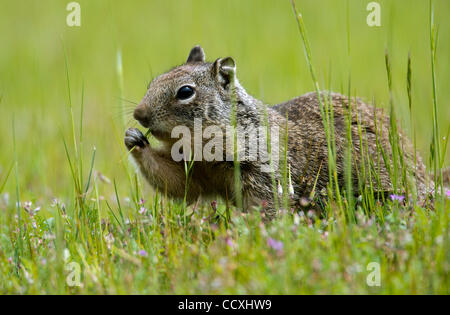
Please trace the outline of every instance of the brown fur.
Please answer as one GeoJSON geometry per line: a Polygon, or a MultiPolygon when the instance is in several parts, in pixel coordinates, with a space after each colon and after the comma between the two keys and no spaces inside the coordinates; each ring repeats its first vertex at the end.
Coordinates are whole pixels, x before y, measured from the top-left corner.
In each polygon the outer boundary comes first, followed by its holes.
{"type": "MultiPolygon", "coordinates": [[[[204,62],[204,51],[198,46],[193,48],[186,63],[154,79],[141,103],[136,108],[134,114],[136,119],[164,144],[160,150],[150,146],[143,135],[136,129],[129,129],[126,134],[125,143],[129,149],[133,149],[132,154],[142,172],[150,184],[176,198],[183,198],[185,194],[185,162],[174,162],[170,154],[171,147],[175,140],[170,137],[171,129],[181,124],[192,129],[194,118],[201,118],[203,127],[218,125],[224,130],[229,125],[233,102],[232,97],[234,90],[237,104],[237,123],[245,129],[250,125],[259,126],[264,124],[264,104],[248,94],[235,77],[235,64],[231,58],[218,59],[213,63],[204,62]],[[188,101],[181,101],[175,97],[178,89],[184,85],[192,85],[195,89],[195,96],[188,101]]],[[[381,145],[390,163],[392,154],[389,139],[389,117],[380,109],[376,109],[355,98],[351,100],[342,95],[322,92],[322,103],[329,102],[333,109],[334,119],[337,177],[340,188],[344,188],[345,158],[348,146],[347,137],[348,115],[351,111],[352,181],[354,190],[357,194],[359,188],[372,182],[377,191],[385,193],[392,191],[393,186],[381,153],[377,148],[377,142],[381,145]],[[370,174],[361,174],[361,163],[371,166],[370,174]],[[362,132],[362,145],[359,134],[360,127],[362,132]],[[376,176],[381,180],[376,183],[376,176]]],[[[309,93],[267,109],[268,121],[271,126],[276,125],[280,126],[280,137],[283,138],[286,124],[288,128],[288,148],[287,161],[290,167],[294,195],[292,199],[293,206],[301,206],[304,199],[309,197],[314,187],[316,193],[328,186],[328,148],[317,93],[309,93]]],[[[233,162],[216,162],[196,161],[194,165],[187,192],[188,202],[193,202],[201,196],[212,197],[218,196],[236,202],[233,162]]],[[[272,174],[260,171],[261,162],[244,160],[240,163],[243,204],[245,210],[266,203],[266,214],[272,218],[275,214],[272,174]]],[[[415,181],[418,196],[422,198],[426,193],[425,167],[419,156],[415,167],[411,143],[399,132],[399,139],[404,151],[405,164],[415,181]]],[[[282,163],[274,174],[276,182],[282,181],[282,163]]]]}

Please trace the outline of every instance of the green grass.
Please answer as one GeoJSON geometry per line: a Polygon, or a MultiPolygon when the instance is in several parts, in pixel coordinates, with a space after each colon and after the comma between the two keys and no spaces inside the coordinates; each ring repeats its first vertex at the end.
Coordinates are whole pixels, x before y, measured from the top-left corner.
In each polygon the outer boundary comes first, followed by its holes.
{"type": "MultiPolygon", "coordinates": [[[[385,204],[376,203],[371,193],[376,183],[365,188],[361,201],[353,200],[331,181],[325,218],[318,218],[313,212],[293,213],[284,211],[274,222],[262,223],[258,212],[242,214],[219,199],[216,204],[203,203],[187,206],[151,189],[129,161],[123,142],[124,127],[137,126],[130,114],[145,92],[148,82],[155,76],[184,61],[191,47],[199,43],[204,47],[208,60],[232,55],[237,63],[237,76],[250,93],[270,104],[281,102],[317,88],[333,90],[353,97],[357,95],[395,114],[397,121],[391,119],[391,131],[401,127],[411,138],[433,174],[438,175],[442,166],[449,165],[445,136],[449,136],[450,98],[449,82],[450,26],[446,14],[450,8],[447,0],[433,0],[433,20],[428,1],[379,1],[382,8],[382,27],[372,29],[366,25],[365,1],[321,1],[320,9],[308,0],[294,2],[303,19],[295,21],[290,1],[138,1],[126,4],[107,1],[79,1],[82,9],[81,28],[66,27],[66,3],[54,0],[33,2],[2,1],[0,74],[0,293],[40,294],[45,293],[171,293],[184,294],[207,293],[357,293],[392,294],[449,293],[450,236],[449,229],[450,199],[441,198],[425,209],[412,201],[408,207],[388,199],[385,204]],[[379,262],[381,269],[381,285],[370,287],[366,282],[370,262],[379,262]],[[75,278],[73,262],[80,267],[80,286],[69,286],[75,278]]],[[[392,142],[399,162],[392,165],[392,175],[401,190],[410,189],[402,158],[396,135],[392,132],[392,142]]],[[[324,127],[332,127],[333,112],[324,99],[324,127]]],[[[284,186],[290,174],[287,163],[282,164],[284,186]]],[[[333,132],[327,128],[330,153],[333,157],[333,132]]],[[[362,173],[370,171],[370,165],[362,165],[362,173]]],[[[332,158],[329,175],[335,178],[332,158]]]]}

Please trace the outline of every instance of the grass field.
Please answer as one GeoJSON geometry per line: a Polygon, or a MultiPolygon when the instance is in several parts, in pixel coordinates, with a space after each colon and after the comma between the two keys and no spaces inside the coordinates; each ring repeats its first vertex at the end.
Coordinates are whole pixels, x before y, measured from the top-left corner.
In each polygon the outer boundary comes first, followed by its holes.
{"type": "MultiPolygon", "coordinates": [[[[248,92],[270,104],[276,104],[315,89],[290,1],[260,0],[127,1],[81,0],[81,27],[69,27],[66,23],[68,1],[22,1],[2,0],[0,4],[0,204],[0,293],[39,294],[170,294],[270,294],[299,293],[448,294],[450,290],[449,198],[438,198],[433,207],[405,206],[397,201],[389,201],[384,205],[360,206],[351,209],[355,219],[332,214],[336,204],[331,200],[325,218],[317,218],[312,212],[283,214],[273,222],[262,223],[258,212],[242,214],[234,208],[230,219],[211,220],[215,210],[224,214],[225,204],[223,200],[186,207],[151,189],[130,162],[123,143],[125,128],[138,125],[132,118],[132,108],[139,102],[152,78],[185,61],[190,48],[201,43],[209,60],[232,55],[237,63],[237,75],[248,92]],[[377,266],[370,263],[379,263],[381,285],[370,285],[377,266]]],[[[450,157],[445,148],[450,122],[450,19],[450,3],[446,0],[433,0],[434,21],[438,36],[435,60],[435,97],[433,91],[430,39],[430,2],[425,0],[381,0],[381,27],[369,27],[366,22],[368,1],[296,0],[297,8],[302,14],[311,50],[312,60],[320,87],[359,96],[389,110],[391,100],[400,127],[413,139],[430,172],[434,171],[430,145],[440,143],[439,163],[449,167],[450,157]],[[411,111],[409,106],[407,85],[408,53],[411,57],[411,111]],[[386,50],[390,58],[392,85],[390,94],[385,63],[386,50]],[[433,131],[438,125],[440,133],[434,137],[433,131]]]]}

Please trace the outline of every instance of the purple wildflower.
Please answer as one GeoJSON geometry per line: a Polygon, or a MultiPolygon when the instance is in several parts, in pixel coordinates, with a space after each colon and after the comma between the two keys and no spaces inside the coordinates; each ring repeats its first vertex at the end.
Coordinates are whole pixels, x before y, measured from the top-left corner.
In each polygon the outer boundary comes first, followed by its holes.
{"type": "Polygon", "coordinates": [[[225,240],[227,245],[232,248],[234,245],[232,240],[230,236],[229,238],[228,235],[225,240]]]}
{"type": "Polygon", "coordinates": [[[30,210],[32,205],[32,202],[30,201],[25,201],[24,203],[24,207],[26,210],[30,210]]]}
{"type": "Polygon", "coordinates": [[[392,201],[396,201],[401,202],[406,198],[402,195],[391,194],[390,197],[392,201]]]}
{"type": "Polygon", "coordinates": [[[147,209],[145,207],[141,207],[138,212],[143,215],[147,212],[147,209]]]}
{"type": "Polygon", "coordinates": [[[34,216],[39,210],[40,212],[41,207],[36,207],[36,208],[32,210],[33,209],[29,209],[29,212],[30,216],[34,216]]]}
{"type": "Polygon", "coordinates": [[[449,198],[450,198],[450,190],[447,190],[446,193],[446,197],[449,198]]]}
{"type": "Polygon", "coordinates": [[[141,198],[138,203],[140,205],[144,205],[145,201],[143,198],[141,198]]]}
{"type": "Polygon", "coordinates": [[[140,250],[138,254],[139,254],[139,256],[143,257],[147,257],[148,255],[148,253],[144,250],[140,250]]]}
{"type": "Polygon", "coordinates": [[[269,237],[267,240],[267,245],[271,248],[275,250],[279,253],[282,253],[284,245],[282,241],[278,241],[274,239],[269,237]]]}

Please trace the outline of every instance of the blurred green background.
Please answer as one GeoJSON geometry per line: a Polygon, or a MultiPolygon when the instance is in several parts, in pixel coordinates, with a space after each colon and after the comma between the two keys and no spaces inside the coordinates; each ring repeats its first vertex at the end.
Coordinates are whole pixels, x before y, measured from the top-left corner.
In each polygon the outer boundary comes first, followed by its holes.
{"type": "MultiPolygon", "coordinates": [[[[84,85],[84,147],[87,165],[93,146],[97,148],[95,169],[118,182],[120,190],[127,189],[126,173],[120,166],[123,157],[122,140],[123,134],[120,79],[117,74],[117,55],[121,51],[123,62],[123,98],[138,103],[152,77],[184,62],[191,47],[197,44],[202,45],[209,60],[232,55],[237,62],[239,80],[250,93],[270,104],[275,104],[313,90],[296,23],[289,1],[261,0],[129,1],[81,0],[81,27],[66,26],[66,6],[69,1],[24,1],[0,0],[0,178],[14,161],[13,138],[13,119],[15,123],[19,177],[23,193],[29,198],[60,196],[73,189],[61,135],[69,141],[71,126],[65,66],[64,46],[67,52],[71,93],[75,117],[78,125],[82,90],[84,85]]],[[[380,106],[388,107],[389,97],[384,60],[385,48],[391,53],[395,107],[404,129],[411,134],[406,93],[406,69],[408,52],[412,57],[413,81],[413,123],[416,131],[418,148],[423,157],[428,157],[432,128],[432,98],[429,43],[429,2],[424,0],[377,1],[381,4],[381,27],[369,27],[366,23],[368,0],[330,1],[296,0],[297,7],[304,17],[313,54],[313,61],[322,87],[347,93],[350,79],[352,92],[370,102],[374,97],[380,106]]],[[[446,0],[435,0],[435,20],[439,27],[439,41],[437,53],[437,86],[441,137],[445,135],[450,119],[449,62],[450,24],[448,17],[450,2],[446,0]]],[[[15,182],[11,178],[5,190],[13,193],[15,182]]],[[[130,114],[123,119],[133,126],[130,114]]]]}

